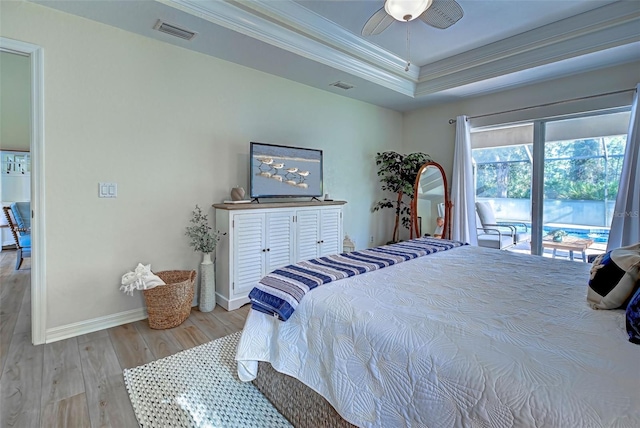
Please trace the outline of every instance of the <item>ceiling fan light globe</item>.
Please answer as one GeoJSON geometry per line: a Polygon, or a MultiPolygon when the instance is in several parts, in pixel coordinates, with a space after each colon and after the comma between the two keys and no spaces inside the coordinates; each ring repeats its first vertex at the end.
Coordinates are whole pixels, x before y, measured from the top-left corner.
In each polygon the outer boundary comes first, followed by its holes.
{"type": "Polygon", "coordinates": [[[433,0],[386,0],[384,6],[386,12],[395,19],[399,21],[410,21],[419,17],[431,4],[433,0]]]}

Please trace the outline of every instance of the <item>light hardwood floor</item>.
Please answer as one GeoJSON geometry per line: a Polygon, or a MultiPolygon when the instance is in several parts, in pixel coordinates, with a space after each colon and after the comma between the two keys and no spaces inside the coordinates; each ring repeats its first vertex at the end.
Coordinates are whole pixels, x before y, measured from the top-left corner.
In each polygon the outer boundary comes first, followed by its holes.
{"type": "Polygon", "coordinates": [[[249,304],[231,313],[218,306],[211,313],[203,313],[194,308],[186,321],[176,328],[164,330],[152,330],[144,320],[48,344],[36,346],[31,344],[30,303],[30,259],[25,259],[20,271],[15,271],[15,251],[0,251],[0,427],[104,427],[125,428],[138,426],[124,383],[122,371],[193,347],[241,330],[249,309],[249,304]]]}

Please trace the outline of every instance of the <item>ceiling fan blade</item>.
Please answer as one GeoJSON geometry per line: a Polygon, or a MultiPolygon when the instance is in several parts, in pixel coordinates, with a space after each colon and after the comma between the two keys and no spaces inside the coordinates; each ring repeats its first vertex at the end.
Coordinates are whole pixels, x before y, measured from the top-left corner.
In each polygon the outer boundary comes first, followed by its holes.
{"type": "Polygon", "coordinates": [[[395,19],[387,13],[383,7],[376,12],[365,24],[363,28],[361,33],[363,36],[376,35],[381,33],[393,23],[395,19]]]}
{"type": "Polygon", "coordinates": [[[431,6],[422,14],[418,18],[427,24],[436,28],[445,29],[454,24],[463,17],[464,13],[460,5],[454,0],[434,0],[431,6]]]}

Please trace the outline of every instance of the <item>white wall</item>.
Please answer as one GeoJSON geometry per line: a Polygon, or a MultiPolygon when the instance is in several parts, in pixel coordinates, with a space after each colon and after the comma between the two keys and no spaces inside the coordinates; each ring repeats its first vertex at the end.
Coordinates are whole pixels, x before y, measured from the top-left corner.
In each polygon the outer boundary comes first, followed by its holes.
{"type": "Polygon", "coordinates": [[[370,235],[383,242],[382,216],[372,216],[369,211],[379,193],[374,158],[376,151],[398,149],[403,120],[399,113],[326,92],[27,2],[0,2],[1,36],[43,46],[45,67],[45,162],[46,202],[47,330],[142,307],[142,296],[127,297],[118,290],[121,275],[140,262],[151,263],[154,270],[177,269],[197,269],[200,257],[191,250],[183,233],[195,204],[206,207],[228,198],[230,189],[238,184],[248,188],[249,141],[256,141],[324,149],[324,174],[326,190],[336,199],[346,200],[344,230],[354,238],[359,248],[366,247],[370,235]],[[98,199],[97,188],[100,181],[117,182],[117,199],[98,199]]]}
{"type": "MultiPolygon", "coordinates": [[[[452,170],[455,138],[455,124],[448,124],[449,119],[454,119],[459,115],[476,116],[573,99],[580,97],[634,88],[640,80],[640,61],[605,69],[594,71],[488,95],[466,99],[409,112],[404,114],[403,137],[403,148],[404,152],[423,151],[431,155],[435,161],[441,164],[449,179],[452,170]]],[[[507,123],[626,105],[631,105],[633,93],[628,92],[620,95],[596,98],[577,102],[560,104],[552,107],[529,109],[509,114],[494,115],[471,120],[471,126],[485,126],[494,124],[507,123]]]]}
{"type": "Polygon", "coordinates": [[[30,61],[28,57],[0,51],[0,149],[6,150],[30,151],[30,61]]]}

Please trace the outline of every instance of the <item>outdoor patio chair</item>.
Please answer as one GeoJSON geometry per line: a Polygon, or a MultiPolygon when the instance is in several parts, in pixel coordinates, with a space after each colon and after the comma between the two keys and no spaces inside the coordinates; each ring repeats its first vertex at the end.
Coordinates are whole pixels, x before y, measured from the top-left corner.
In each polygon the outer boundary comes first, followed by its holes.
{"type": "Polygon", "coordinates": [[[490,204],[486,202],[476,202],[476,217],[478,237],[478,245],[491,248],[504,249],[514,246],[520,243],[529,242],[531,237],[528,227],[525,223],[513,222],[500,222],[496,221],[495,215],[490,204]]]}
{"type": "Polygon", "coordinates": [[[7,207],[3,207],[4,213],[14,238],[17,250],[16,270],[19,270],[24,258],[31,256],[30,214],[30,202],[16,202],[7,207]]]}
{"type": "MultiPolygon", "coordinates": [[[[507,233],[503,233],[507,230],[487,227],[477,227],[477,235],[478,245],[482,247],[492,248],[501,250],[506,249],[515,245],[513,237],[510,231],[507,233]]],[[[481,225],[480,219],[476,211],[476,224],[481,225]]]]}

